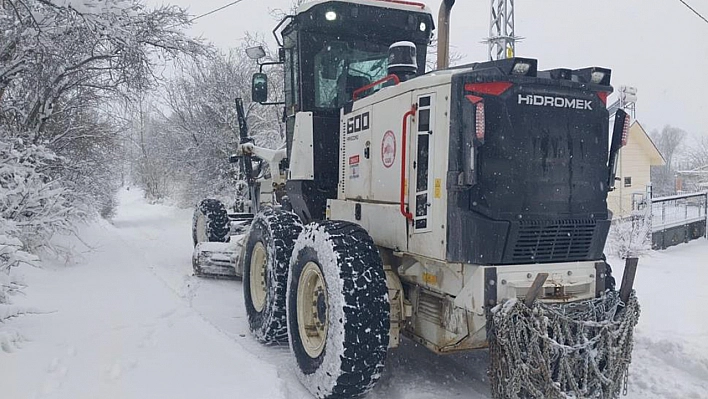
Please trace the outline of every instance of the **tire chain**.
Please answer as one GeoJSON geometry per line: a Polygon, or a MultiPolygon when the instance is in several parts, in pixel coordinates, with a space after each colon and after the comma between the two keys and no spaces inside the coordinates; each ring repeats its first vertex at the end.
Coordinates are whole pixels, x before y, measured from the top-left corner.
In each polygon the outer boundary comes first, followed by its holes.
{"type": "Polygon", "coordinates": [[[634,290],[626,304],[622,303],[616,291],[607,291],[601,298],[561,305],[536,302],[532,308],[528,308],[522,301],[513,300],[497,306],[487,313],[487,332],[490,349],[490,368],[488,372],[491,383],[492,397],[496,399],[565,399],[569,397],[615,399],[627,391],[626,384],[633,345],[633,332],[640,314],[640,308],[634,290]]]}

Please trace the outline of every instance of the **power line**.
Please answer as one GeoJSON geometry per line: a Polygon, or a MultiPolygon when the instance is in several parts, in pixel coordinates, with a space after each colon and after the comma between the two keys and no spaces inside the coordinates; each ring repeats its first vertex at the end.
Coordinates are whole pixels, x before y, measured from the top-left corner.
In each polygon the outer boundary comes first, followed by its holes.
{"type": "Polygon", "coordinates": [[[708,23],[708,19],[702,15],[696,10],[691,6],[683,0],[678,0],[683,4],[700,18],[705,22],[708,23]]]}
{"type": "Polygon", "coordinates": [[[197,16],[189,20],[190,23],[196,20],[201,18],[215,13],[229,7],[239,3],[243,1],[244,0],[237,0],[218,8],[197,16]]]}

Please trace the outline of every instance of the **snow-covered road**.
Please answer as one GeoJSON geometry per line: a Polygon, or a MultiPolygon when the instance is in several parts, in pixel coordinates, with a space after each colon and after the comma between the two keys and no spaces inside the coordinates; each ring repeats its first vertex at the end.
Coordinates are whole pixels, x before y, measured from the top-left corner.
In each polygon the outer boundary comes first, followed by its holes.
{"type": "MultiPolygon", "coordinates": [[[[191,210],[146,204],[136,190],[121,192],[121,206],[113,222],[84,227],[81,238],[92,248],[88,248],[73,237],[62,240],[84,254],[70,262],[46,261],[44,269],[21,268],[28,285],[24,296],[13,299],[16,305],[41,313],[14,318],[0,329],[18,334],[23,339],[8,352],[0,350],[0,398],[302,398],[311,397],[294,376],[289,350],[284,347],[262,347],[249,336],[240,281],[199,279],[191,276],[191,210]]],[[[708,398],[708,290],[708,241],[701,240],[642,258],[636,285],[644,309],[638,330],[629,388],[629,398],[708,398]]],[[[487,356],[485,351],[439,357],[405,339],[401,347],[389,355],[384,376],[369,398],[488,398],[486,378],[487,356]]]]}
{"type": "MultiPolygon", "coordinates": [[[[25,300],[16,301],[46,314],[16,318],[10,327],[19,331],[28,340],[12,353],[0,353],[0,398],[201,398],[241,397],[275,398],[285,397],[275,366],[244,350],[234,337],[247,331],[233,330],[234,336],[224,333],[190,305],[200,287],[189,275],[191,243],[187,234],[189,213],[166,207],[145,205],[134,192],[126,192],[114,227],[107,224],[84,229],[81,236],[93,249],[83,255],[76,265],[49,265],[44,270],[26,269],[28,287],[25,300]]],[[[230,295],[206,308],[230,307],[224,300],[235,301],[237,295],[230,295]]],[[[235,312],[222,311],[233,318],[241,316],[235,312]]],[[[88,250],[72,240],[78,250],[88,250]]]]}

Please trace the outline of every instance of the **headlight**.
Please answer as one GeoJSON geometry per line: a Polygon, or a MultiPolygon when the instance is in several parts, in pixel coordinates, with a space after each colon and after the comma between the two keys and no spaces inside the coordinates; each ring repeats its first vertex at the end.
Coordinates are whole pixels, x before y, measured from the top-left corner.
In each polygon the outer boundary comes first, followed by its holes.
{"type": "Polygon", "coordinates": [[[591,82],[595,84],[599,84],[603,80],[605,76],[605,72],[601,71],[595,71],[591,73],[591,82]]]}
{"type": "Polygon", "coordinates": [[[530,68],[530,63],[518,62],[513,66],[512,74],[517,75],[525,75],[529,72],[530,68]]]}

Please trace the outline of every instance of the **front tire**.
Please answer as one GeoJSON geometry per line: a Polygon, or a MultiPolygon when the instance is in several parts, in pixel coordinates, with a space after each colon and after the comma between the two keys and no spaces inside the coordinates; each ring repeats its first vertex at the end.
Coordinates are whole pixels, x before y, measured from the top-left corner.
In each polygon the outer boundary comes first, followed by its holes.
{"type": "Polygon", "coordinates": [[[288,280],[287,303],[288,334],[291,348],[297,363],[298,378],[316,398],[350,398],[360,396],[371,390],[379,378],[383,369],[389,341],[389,306],[385,276],[381,259],[372,239],[364,229],[352,223],[337,221],[326,221],[305,226],[293,249],[288,280]]]}
{"type": "Polygon", "coordinates": [[[302,228],[302,224],[294,213],[266,208],[256,215],[252,222],[246,244],[243,259],[243,288],[245,305],[251,332],[258,341],[265,344],[276,344],[287,343],[287,329],[285,301],[289,263],[294,243],[302,228]]]}
{"type": "Polygon", "coordinates": [[[203,199],[197,206],[193,214],[192,233],[194,246],[200,242],[224,242],[228,241],[230,228],[230,223],[227,210],[221,201],[214,199],[203,199]]]}

